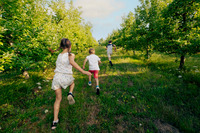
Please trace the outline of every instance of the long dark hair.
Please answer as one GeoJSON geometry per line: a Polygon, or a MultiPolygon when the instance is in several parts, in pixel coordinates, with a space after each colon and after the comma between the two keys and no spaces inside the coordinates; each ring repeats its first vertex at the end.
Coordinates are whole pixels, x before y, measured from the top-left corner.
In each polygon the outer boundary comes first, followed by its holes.
{"type": "MultiPolygon", "coordinates": [[[[64,49],[68,48],[69,50],[71,47],[71,43],[69,39],[65,38],[63,38],[62,40],[61,38],[60,48],[64,49]]],[[[69,52],[68,50],[69,55],[71,55],[70,51],[71,53],[71,49],[69,52]]]]}

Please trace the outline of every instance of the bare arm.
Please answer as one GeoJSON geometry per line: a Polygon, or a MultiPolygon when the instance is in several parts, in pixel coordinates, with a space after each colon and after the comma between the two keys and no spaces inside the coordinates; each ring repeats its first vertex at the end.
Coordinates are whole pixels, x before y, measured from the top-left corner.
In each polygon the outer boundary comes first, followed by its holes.
{"type": "Polygon", "coordinates": [[[56,52],[50,48],[47,49],[52,53],[56,52]]]}
{"type": "Polygon", "coordinates": [[[57,51],[61,49],[59,48],[55,50],[50,49],[52,48],[48,48],[48,49],[52,54],[57,51]]]}
{"type": "Polygon", "coordinates": [[[116,51],[116,45],[112,45],[114,46],[115,53],[116,51]]]}
{"type": "Polygon", "coordinates": [[[102,63],[99,59],[98,64],[100,65],[102,63]]]}
{"type": "Polygon", "coordinates": [[[69,55],[69,60],[71,65],[82,73],[88,75],[89,76],[93,74],[89,73],[91,72],[85,71],[74,61],[75,57],[74,53],[73,55],[72,53],[70,57],[69,55]]]}
{"type": "Polygon", "coordinates": [[[83,65],[83,69],[85,69],[85,65],[87,61],[87,57],[84,61],[83,65]]]}

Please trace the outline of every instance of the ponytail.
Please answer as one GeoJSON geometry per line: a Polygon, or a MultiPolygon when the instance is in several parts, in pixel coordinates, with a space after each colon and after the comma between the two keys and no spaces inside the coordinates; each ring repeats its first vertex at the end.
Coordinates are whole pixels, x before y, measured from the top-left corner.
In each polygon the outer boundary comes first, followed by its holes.
{"type": "MultiPolygon", "coordinates": [[[[63,48],[61,49],[66,49],[66,48],[70,49],[71,47],[71,43],[69,39],[65,38],[64,37],[61,41],[60,46],[58,49],[63,48]]],[[[71,51],[68,51],[69,56],[71,56],[71,51]]]]}

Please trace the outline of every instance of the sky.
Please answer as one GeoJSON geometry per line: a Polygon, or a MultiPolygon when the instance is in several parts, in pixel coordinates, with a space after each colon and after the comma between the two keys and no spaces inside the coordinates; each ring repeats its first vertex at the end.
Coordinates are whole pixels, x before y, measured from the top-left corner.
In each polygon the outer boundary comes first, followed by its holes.
{"type": "MultiPolygon", "coordinates": [[[[139,0],[74,0],[74,6],[77,7],[82,7],[81,10],[83,12],[82,15],[86,22],[88,21],[92,23],[93,26],[92,31],[93,37],[97,40],[98,40],[101,38],[107,39],[106,38],[110,32],[111,34],[114,29],[119,29],[122,22],[122,16],[124,16],[128,14],[131,10],[134,14],[134,8],[136,8],[139,3],[140,5],[139,0]]],[[[68,2],[71,0],[65,0],[68,2]]]]}

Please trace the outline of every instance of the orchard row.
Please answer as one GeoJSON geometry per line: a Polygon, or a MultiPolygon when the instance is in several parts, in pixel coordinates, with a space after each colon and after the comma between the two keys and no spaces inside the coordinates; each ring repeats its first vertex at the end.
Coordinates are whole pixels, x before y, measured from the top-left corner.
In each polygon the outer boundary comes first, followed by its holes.
{"type": "Polygon", "coordinates": [[[129,49],[143,51],[146,53],[145,56],[148,60],[150,54],[155,51],[157,51],[169,54],[175,54],[180,57],[180,69],[184,68],[184,64],[185,56],[188,55],[197,54],[200,50],[200,3],[196,0],[140,0],[140,5],[135,10],[135,15],[131,12],[125,17],[123,17],[123,21],[121,25],[121,28],[112,32],[103,43],[105,45],[110,39],[115,44],[129,50],[129,49]]]}
{"type": "Polygon", "coordinates": [[[54,0],[50,2],[49,0],[4,0],[0,2],[0,67],[0,71],[6,71],[12,69],[19,70],[23,70],[35,68],[46,68],[50,64],[54,64],[51,62],[55,62],[56,57],[49,52],[47,48],[57,49],[59,46],[60,40],[65,37],[71,40],[74,50],[81,51],[88,47],[90,47],[97,44],[96,40],[93,37],[91,31],[92,26],[90,23],[86,23],[81,16],[81,11],[73,6],[73,2],[67,3],[63,0],[54,0]]]}

